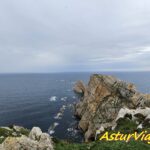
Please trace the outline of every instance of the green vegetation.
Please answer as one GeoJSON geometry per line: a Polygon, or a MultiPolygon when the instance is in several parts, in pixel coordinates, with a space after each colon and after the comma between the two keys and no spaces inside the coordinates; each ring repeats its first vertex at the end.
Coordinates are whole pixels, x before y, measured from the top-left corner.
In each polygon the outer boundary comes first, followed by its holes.
{"type": "Polygon", "coordinates": [[[5,128],[0,128],[0,138],[1,136],[4,137],[12,136],[13,130],[5,128]]]}
{"type": "Polygon", "coordinates": [[[31,131],[25,128],[21,128],[19,132],[21,135],[25,135],[28,136],[30,132],[31,131]]]}
{"type": "Polygon", "coordinates": [[[117,141],[115,142],[114,140],[113,142],[103,141],[92,142],[87,144],[85,143],[81,144],[73,143],[68,143],[64,141],[60,141],[60,142],[55,143],[55,149],[58,150],[146,150],[150,149],[150,145],[139,141],[138,142],[134,141],[130,141],[129,143],[117,141]]]}
{"type": "Polygon", "coordinates": [[[13,131],[6,128],[0,128],[0,144],[4,141],[6,137],[11,136],[12,136],[13,131]]]}
{"type": "MultiPolygon", "coordinates": [[[[137,141],[131,140],[127,143],[123,141],[97,141],[86,143],[75,143],[63,140],[53,139],[54,143],[55,150],[146,150],[150,149],[150,144],[145,143],[141,141],[137,141]]],[[[123,133],[132,133],[136,131],[137,131],[137,125],[131,120],[127,118],[126,119],[122,119],[118,120],[118,124],[115,131],[112,131],[108,129],[109,133],[116,133],[119,131],[123,133]]],[[[11,136],[20,137],[18,136],[24,135],[28,136],[30,131],[29,130],[24,128],[20,128],[19,131],[16,131],[13,127],[5,128],[1,127],[0,130],[0,144],[4,141],[6,137],[11,136]]],[[[143,129],[149,131],[150,131],[148,127],[147,129],[143,129]]],[[[139,132],[141,131],[139,130],[138,130],[139,132]]]]}
{"type": "Polygon", "coordinates": [[[127,118],[120,118],[117,122],[117,126],[115,130],[118,131],[122,132],[125,133],[123,132],[128,133],[132,133],[136,131],[137,129],[137,123],[136,125],[135,121],[133,121],[127,118]]]}
{"type": "Polygon", "coordinates": [[[20,131],[16,131],[13,127],[14,126],[11,126],[7,128],[3,127],[0,127],[0,144],[8,137],[21,137],[19,136],[24,135],[28,136],[30,131],[28,129],[24,128],[23,127],[18,130],[20,131]]]}
{"type": "MultiPolygon", "coordinates": [[[[65,141],[60,141],[55,139],[54,141],[55,145],[55,149],[58,150],[146,150],[150,149],[150,144],[144,143],[145,142],[131,140],[131,141],[127,143],[123,141],[98,141],[87,143],[73,143],[65,141]]],[[[137,124],[133,121],[127,118],[123,119],[118,120],[118,124],[115,130],[113,131],[108,129],[107,131],[109,131],[109,135],[111,133],[117,133],[119,130],[122,133],[134,133],[135,131],[140,132],[145,130],[150,131],[149,128],[142,129],[141,131],[139,130],[137,130],[137,124]]]]}

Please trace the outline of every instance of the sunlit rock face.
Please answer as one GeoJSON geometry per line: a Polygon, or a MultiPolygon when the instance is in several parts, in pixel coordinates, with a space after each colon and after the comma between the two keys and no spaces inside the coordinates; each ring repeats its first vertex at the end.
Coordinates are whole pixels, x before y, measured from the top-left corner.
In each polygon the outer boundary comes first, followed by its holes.
{"type": "Polygon", "coordinates": [[[74,87],[75,92],[80,94],[80,102],[76,104],[75,111],[75,115],[80,118],[79,125],[77,126],[85,132],[85,141],[88,141],[94,137],[97,129],[99,129],[102,125],[114,127],[116,123],[115,121],[121,108],[135,109],[140,108],[144,109],[146,107],[150,107],[150,95],[143,94],[137,91],[135,86],[133,85],[135,84],[125,82],[120,80],[115,77],[111,76],[94,74],[90,77],[90,81],[86,87],[81,81],[77,82],[75,86],[74,87]]]}

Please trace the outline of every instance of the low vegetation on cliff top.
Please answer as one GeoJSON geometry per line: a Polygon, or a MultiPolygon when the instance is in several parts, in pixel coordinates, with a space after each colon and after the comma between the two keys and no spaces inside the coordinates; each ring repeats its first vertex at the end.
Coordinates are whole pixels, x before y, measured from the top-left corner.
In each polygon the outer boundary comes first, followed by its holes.
{"type": "MultiPolygon", "coordinates": [[[[76,143],[70,142],[63,140],[53,139],[54,143],[54,149],[57,150],[146,150],[150,149],[150,145],[146,143],[139,141],[135,141],[133,140],[127,143],[122,141],[114,141],[110,142],[106,141],[97,141],[86,143],[76,143]]],[[[18,131],[15,130],[14,127],[10,128],[5,127],[1,127],[0,130],[0,137],[3,137],[1,138],[0,139],[0,143],[2,143],[6,137],[15,136],[25,135],[28,136],[29,132],[29,130],[24,128],[18,128],[18,131]]],[[[117,127],[115,131],[107,130],[110,132],[116,132],[120,131],[126,133],[132,133],[137,130],[135,122],[133,122],[127,119],[124,120],[120,120],[117,127]]],[[[150,129],[148,128],[143,129],[149,131],[150,131],[150,129]]]]}
{"type": "MultiPolygon", "coordinates": [[[[106,141],[98,141],[86,143],[73,143],[61,140],[57,140],[55,139],[54,141],[55,145],[55,149],[58,150],[146,150],[150,149],[150,145],[146,143],[140,141],[136,141],[132,140],[131,141],[127,143],[123,141],[110,141],[112,142],[106,141]]],[[[110,133],[117,133],[119,130],[122,133],[134,133],[135,131],[140,132],[141,132],[141,129],[137,130],[137,126],[136,123],[128,119],[123,119],[121,120],[120,120],[117,127],[114,131],[110,130],[106,130],[110,133]]],[[[150,131],[150,128],[145,128],[142,130],[150,131]]]]}
{"type": "Polygon", "coordinates": [[[21,137],[19,136],[24,135],[28,136],[30,131],[28,129],[21,127],[14,126],[16,127],[12,126],[9,126],[11,127],[0,127],[0,144],[8,137],[21,137]]]}
{"type": "Polygon", "coordinates": [[[113,142],[102,141],[87,143],[89,144],[83,143],[84,144],[69,143],[62,141],[59,142],[55,144],[55,149],[58,150],[146,150],[150,149],[150,145],[146,144],[142,142],[130,141],[129,143],[117,141],[118,142],[113,141],[113,142]]]}

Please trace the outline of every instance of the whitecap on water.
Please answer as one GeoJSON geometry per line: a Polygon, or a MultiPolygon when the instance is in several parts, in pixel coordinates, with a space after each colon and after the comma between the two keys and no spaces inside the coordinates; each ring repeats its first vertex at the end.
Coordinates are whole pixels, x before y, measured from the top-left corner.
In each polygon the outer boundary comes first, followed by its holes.
{"type": "Polygon", "coordinates": [[[50,135],[54,134],[55,133],[54,129],[60,124],[58,122],[54,122],[49,128],[48,131],[50,135]]]}
{"type": "Polygon", "coordinates": [[[54,119],[62,119],[62,115],[64,115],[60,112],[58,113],[56,114],[58,115],[54,116],[54,119]]]}
{"type": "Polygon", "coordinates": [[[54,130],[50,130],[49,133],[51,135],[55,133],[55,131],[54,130]]]}
{"type": "Polygon", "coordinates": [[[62,105],[62,106],[59,111],[56,115],[55,117],[54,115],[54,119],[62,119],[63,114],[66,108],[66,105],[62,105]]]}
{"type": "Polygon", "coordinates": [[[76,99],[76,97],[74,96],[71,98],[76,99]]]}
{"type": "Polygon", "coordinates": [[[54,122],[54,127],[58,126],[59,124],[60,123],[54,122]]]}
{"type": "Polygon", "coordinates": [[[54,102],[58,99],[57,98],[56,96],[51,96],[49,100],[49,101],[54,102]]]}
{"type": "Polygon", "coordinates": [[[69,109],[73,108],[74,105],[72,104],[68,104],[67,106],[69,109]]]}
{"type": "Polygon", "coordinates": [[[67,97],[63,97],[62,96],[61,101],[66,101],[67,99],[67,97]]]}
{"type": "Polygon", "coordinates": [[[67,131],[69,132],[71,132],[75,129],[71,128],[68,128],[67,131]]]}
{"type": "Polygon", "coordinates": [[[62,105],[62,108],[65,109],[66,107],[66,105],[62,105]]]}

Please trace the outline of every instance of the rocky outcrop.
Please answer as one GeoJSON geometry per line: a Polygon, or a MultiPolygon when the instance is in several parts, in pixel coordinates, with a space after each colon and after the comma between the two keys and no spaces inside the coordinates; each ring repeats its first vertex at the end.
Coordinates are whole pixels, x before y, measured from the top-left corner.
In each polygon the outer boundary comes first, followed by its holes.
{"type": "Polygon", "coordinates": [[[123,108],[133,109],[133,110],[138,108],[145,109],[146,107],[150,107],[150,95],[143,94],[137,91],[135,86],[131,83],[127,83],[116,78],[112,76],[102,75],[95,74],[90,77],[90,81],[86,87],[82,82],[77,82],[77,83],[74,88],[76,92],[80,94],[80,102],[76,104],[75,111],[75,115],[80,118],[79,125],[77,126],[85,132],[85,141],[89,141],[91,139],[95,137],[96,130],[100,128],[102,129],[102,125],[105,127],[114,127],[116,123],[116,119],[118,116],[119,111],[123,108]]]}
{"type": "MultiPolygon", "coordinates": [[[[23,134],[20,135],[22,136],[8,136],[0,146],[0,150],[53,150],[53,144],[50,136],[46,133],[42,133],[41,129],[38,127],[33,127],[31,131],[28,136],[27,136],[23,134]]],[[[19,133],[20,127],[16,127],[19,133]]]]}
{"type": "Polygon", "coordinates": [[[137,128],[141,128],[141,129],[146,126],[150,127],[150,108],[146,107],[147,108],[142,109],[144,108],[131,109],[125,108],[121,108],[115,121],[118,122],[118,120],[126,117],[129,117],[129,119],[134,121],[138,124],[137,128]]]}
{"type": "Polygon", "coordinates": [[[78,81],[73,88],[74,92],[80,94],[80,95],[84,95],[86,91],[86,88],[83,82],[82,81],[78,81]]]}

